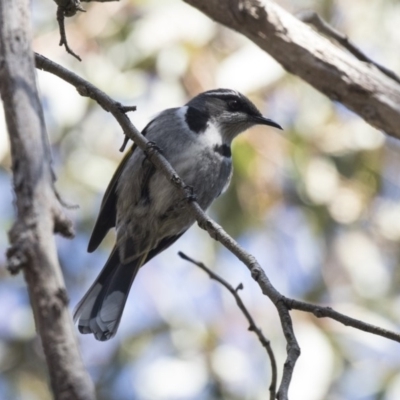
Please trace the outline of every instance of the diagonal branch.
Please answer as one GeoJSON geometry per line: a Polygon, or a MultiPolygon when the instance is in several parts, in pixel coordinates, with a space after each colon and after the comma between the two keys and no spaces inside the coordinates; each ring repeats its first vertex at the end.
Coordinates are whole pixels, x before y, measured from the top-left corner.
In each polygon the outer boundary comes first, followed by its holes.
{"type": "Polygon", "coordinates": [[[62,400],[91,400],[95,398],[93,385],[85,370],[80,356],[71,318],[68,309],[68,299],[58,259],[54,236],[55,230],[69,236],[73,235],[71,222],[66,218],[54,188],[54,177],[52,169],[50,148],[45,127],[43,112],[37,89],[33,54],[31,47],[30,4],[29,0],[15,0],[11,1],[0,1],[0,92],[3,102],[11,148],[13,179],[17,217],[15,222],[9,233],[10,247],[7,252],[9,270],[14,273],[22,269],[27,285],[34,316],[36,328],[40,336],[49,371],[51,384],[55,399],[62,400]]]}
{"type": "Polygon", "coordinates": [[[283,332],[287,342],[287,358],[285,363],[281,382],[277,398],[281,400],[286,400],[295,364],[300,354],[300,350],[294,333],[292,321],[287,307],[282,300],[282,295],[276,290],[255,258],[244,250],[235,240],[224,231],[222,227],[209,218],[193,198],[190,188],[186,186],[176,172],[162,154],[158,151],[156,146],[145,138],[134,126],[121,108],[121,104],[113,100],[98,88],[72,72],[40,55],[35,54],[36,68],[53,73],[76,87],[80,94],[94,99],[104,109],[112,114],[120,125],[125,135],[132,139],[138,147],[144,151],[149,159],[171,182],[188,202],[187,210],[196,220],[201,228],[207,231],[211,237],[220,242],[247,266],[253,278],[259,285],[263,294],[269,297],[277,309],[280,319],[283,332]]]}
{"type": "Polygon", "coordinates": [[[400,84],[400,77],[392,71],[376,62],[367,56],[351,42],[347,36],[332,27],[315,12],[313,11],[307,11],[298,16],[300,20],[313,26],[321,33],[328,37],[332,38],[359,60],[373,65],[377,68],[383,73],[395,81],[400,84]]]}
{"type": "Polygon", "coordinates": [[[243,285],[239,284],[235,290],[229,283],[207,267],[202,263],[194,260],[182,252],[178,252],[178,255],[183,259],[192,263],[200,268],[208,274],[211,279],[215,280],[225,286],[229,292],[233,295],[239,308],[242,312],[249,323],[248,331],[253,331],[257,336],[261,344],[266,350],[270,359],[271,369],[271,384],[269,389],[270,393],[270,400],[274,400],[276,395],[277,379],[277,368],[274,354],[269,341],[263,334],[260,328],[258,328],[238,293],[239,290],[243,289],[243,285]]]}
{"type": "Polygon", "coordinates": [[[197,8],[214,20],[244,35],[273,57],[289,72],[298,76],[331,99],[340,102],[376,128],[384,131],[389,135],[400,138],[400,85],[371,65],[356,59],[350,54],[319,34],[313,29],[300,21],[270,0],[183,0],[187,3],[197,8]]]}
{"type": "Polygon", "coordinates": [[[194,199],[190,190],[179,177],[169,163],[153,144],[148,141],[134,126],[123,111],[130,110],[123,107],[99,89],[72,72],[40,55],[36,54],[35,59],[37,68],[50,72],[73,85],[82,96],[87,96],[93,99],[104,109],[113,115],[123,130],[126,136],[133,140],[147,155],[150,160],[171,182],[188,202],[187,211],[191,213],[201,228],[206,229],[210,236],[222,244],[247,266],[253,278],[259,285],[264,295],[268,296],[275,306],[278,312],[282,328],[287,344],[287,357],[284,365],[282,378],[277,395],[278,400],[287,400],[289,387],[296,362],[300,354],[300,349],[297,343],[290,314],[290,309],[296,309],[312,313],[318,317],[329,317],[349,326],[396,341],[400,343],[400,334],[379,328],[339,313],[327,307],[323,307],[302,302],[284,297],[271,283],[256,259],[246,251],[216,223],[207,216],[194,199]]]}

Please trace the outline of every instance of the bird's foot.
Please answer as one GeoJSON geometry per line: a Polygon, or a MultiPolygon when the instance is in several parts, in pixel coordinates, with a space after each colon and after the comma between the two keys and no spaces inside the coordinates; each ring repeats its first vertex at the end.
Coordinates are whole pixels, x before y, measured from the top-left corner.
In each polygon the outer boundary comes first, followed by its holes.
{"type": "Polygon", "coordinates": [[[186,195],[186,199],[190,202],[192,202],[197,201],[197,197],[194,191],[194,189],[193,187],[189,185],[185,185],[184,190],[185,188],[186,195]]]}
{"type": "Polygon", "coordinates": [[[146,145],[146,154],[151,154],[155,152],[157,152],[161,154],[163,154],[163,152],[161,148],[154,142],[152,141],[148,141],[146,145]]]}

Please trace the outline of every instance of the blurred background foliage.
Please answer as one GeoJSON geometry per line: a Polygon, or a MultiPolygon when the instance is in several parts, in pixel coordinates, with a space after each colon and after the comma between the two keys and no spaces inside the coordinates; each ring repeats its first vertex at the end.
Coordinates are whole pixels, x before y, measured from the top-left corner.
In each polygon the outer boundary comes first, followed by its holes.
{"type": "MultiPolygon", "coordinates": [[[[59,47],[54,3],[49,0],[33,1],[34,49],[78,73],[122,103],[138,106],[137,112],[128,115],[137,127],[142,129],[151,116],[165,108],[179,106],[200,91],[220,87],[236,88],[250,97],[265,114],[283,125],[284,133],[263,127],[254,128],[237,139],[233,147],[235,172],[231,187],[208,212],[259,261],[276,287],[286,295],[330,306],[354,317],[399,331],[400,317],[400,277],[399,260],[400,222],[400,142],[386,137],[339,104],[334,103],[294,76],[289,75],[272,59],[245,38],[214,23],[179,0],[123,0],[119,2],[83,4],[88,11],[66,21],[69,44],[84,59],[80,64],[59,47]]],[[[79,336],[83,358],[97,386],[99,399],[188,400],[213,399],[267,399],[270,373],[268,357],[248,327],[230,294],[199,270],[178,258],[178,249],[203,262],[234,284],[244,283],[243,299],[275,350],[280,370],[285,358],[285,343],[274,307],[255,284],[242,264],[195,226],[172,247],[151,262],[138,274],[116,338],[102,344],[87,336],[79,336]]],[[[57,239],[60,259],[73,308],[101,268],[113,243],[113,232],[94,255],[85,251],[104,190],[122,156],[118,151],[124,137],[114,119],[93,102],[78,95],[74,88],[48,73],[37,72],[58,179],[57,187],[65,200],[80,207],[68,212],[76,228],[75,240],[57,239]]],[[[400,399],[400,350],[398,344],[298,312],[292,312],[295,328],[302,351],[291,388],[292,400],[400,399]]],[[[0,132],[0,278],[0,399],[50,400],[44,359],[35,330],[23,277],[10,277],[4,266],[8,231],[14,218],[9,149],[4,120],[0,116],[0,132]]],[[[278,2],[293,14],[308,9],[315,10],[378,62],[400,73],[400,2],[393,0],[287,0],[278,2]]]]}

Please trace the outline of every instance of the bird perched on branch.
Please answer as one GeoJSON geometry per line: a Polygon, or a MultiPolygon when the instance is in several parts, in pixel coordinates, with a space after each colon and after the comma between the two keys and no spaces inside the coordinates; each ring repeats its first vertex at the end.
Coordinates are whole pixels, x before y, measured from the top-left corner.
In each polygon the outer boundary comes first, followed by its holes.
{"type": "MultiPolygon", "coordinates": [[[[84,334],[93,333],[97,340],[105,341],[115,336],[132,283],[140,267],[171,245],[194,223],[194,219],[185,209],[187,202],[170,182],[146,157],[145,153],[134,145],[123,159],[106,190],[87,250],[91,253],[98,247],[110,228],[116,227],[116,243],[105,265],[96,280],[76,307],[73,320],[78,321],[79,331],[84,334]]],[[[167,109],[154,118],[144,129],[142,133],[159,148],[186,185],[192,187],[197,203],[205,210],[228,187],[232,173],[231,142],[236,136],[254,125],[266,125],[282,129],[278,124],[262,115],[250,100],[236,91],[225,89],[216,89],[199,94],[182,107],[167,109]]]]}

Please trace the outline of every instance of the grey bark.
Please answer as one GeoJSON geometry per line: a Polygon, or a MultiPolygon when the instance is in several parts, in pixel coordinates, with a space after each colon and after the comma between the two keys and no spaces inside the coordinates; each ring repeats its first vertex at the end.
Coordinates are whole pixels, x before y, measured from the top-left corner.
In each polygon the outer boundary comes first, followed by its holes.
{"type": "Polygon", "coordinates": [[[272,2],[265,0],[262,3],[258,0],[183,0],[187,3],[197,8],[214,20],[246,36],[273,57],[289,72],[297,75],[333,100],[340,102],[378,129],[382,130],[389,135],[400,138],[400,85],[370,64],[362,62],[317,33],[311,28],[272,2]]]}
{"type": "Polygon", "coordinates": [[[49,371],[52,390],[56,399],[69,400],[90,400],[95,398],[93,385],[85,370],[80,356],[72,322],[68,309],[68,299],[58,259],[53,233],[57,231],[67,236],[72,236],[72,226],[64,215],[54,187],[54,176],[52,171],[50,150],[45,127],[42,109],[37,90],[33,53],[31,49],[31,33],[29,9],[30,5],[28,0],[0,0],[0,93],[2,97],[11,147],[13,178],[17,219],[9,234],[11,246],[7,252],[9,268],[12,272],[23,271],[27,284],[37,330],[40,336],[49,371]]]}

